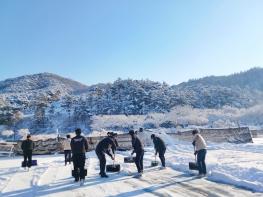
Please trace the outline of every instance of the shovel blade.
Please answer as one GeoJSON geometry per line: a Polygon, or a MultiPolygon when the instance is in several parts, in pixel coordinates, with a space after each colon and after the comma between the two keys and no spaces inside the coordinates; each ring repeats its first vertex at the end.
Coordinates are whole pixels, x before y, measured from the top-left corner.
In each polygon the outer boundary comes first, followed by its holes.
{"type": "Polygon", "coordinates": [[[198,166],[196,162],[189,162],[189,169],[192,170],[198,170],[198,166]]]}
{"type": "Polygon", "coordinates": [[[106,171],[109,172],[119,172],[120,170],[120,164],[115,164],[113,165],[106,165],[106,171]]]}

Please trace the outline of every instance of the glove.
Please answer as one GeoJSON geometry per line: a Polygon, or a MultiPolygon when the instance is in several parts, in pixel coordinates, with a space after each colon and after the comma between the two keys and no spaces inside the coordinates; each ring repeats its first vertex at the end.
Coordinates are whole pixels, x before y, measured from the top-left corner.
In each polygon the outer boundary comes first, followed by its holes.
{"type": "Polygon", "coordinates": [[[112,160],[116,160],[115,159],[112,155],[111,158],[112,160]]]}
{"type": "Polygon", "coordinates": [[[195,150],[194,155],[197,155],[198,152],[196,151],[195,150]]]}

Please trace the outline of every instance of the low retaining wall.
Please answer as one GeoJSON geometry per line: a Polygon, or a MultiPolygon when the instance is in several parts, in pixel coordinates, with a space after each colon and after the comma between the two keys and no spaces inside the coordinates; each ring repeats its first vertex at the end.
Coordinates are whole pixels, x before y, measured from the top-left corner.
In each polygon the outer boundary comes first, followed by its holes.
{"type": "MultiPolygon", "coordinates": [[[[67,139],[63,138],[60,138],[58,139],[52,139],[44,140],[34,141],[35,147],[33,151],[33,154],[50,154],[58,152],[63,152],[63,141],[67,139]]],[[[119,147],[117,148],[122,149],[131,149],[132,147],[130,136],[127,134],[120,134],[117,139],[118,141],[119,147]]],[[[88,149],[89,151],[94,150],[98,143],[100,141],[107,136],[99,136],[97,137],[88,137],[86,138],[88,142],[88,149]]],[[[22,141],[18,141],[17,144],[14,149],[16,154],[22,154],[22,150],[21,147],[22,141]]]]}
{"type": "Polygon", "coordinates": [[[256,130],[251,130],[252,138],[257,138],[258,136],[258,131],[256,130]]]}
{"type": "Polygon", "coordinates": [[[13,156],[14,148],[15,143],[11,143],[7,142],[8,143],[2,143],[1,141],[0,146],[0,157],[5,156],[3,157],[8,156],[13,156]]]}
{"type": "MultiPolygon", "coordinates": [[[[59,141],[56,139],[49,139],[45,140],[42,140],[34,141],[35,149],[34,147],[33,154],[51,154],[59,151],[61,145],[59,141]]],[[[22,141],[18,141],[17,144],[16,146],[15,144],[15,153],[18,154],[22,154],[22,150],[21,147],[22,141]]]]}
{"type": "Polygon", "coordinates": [[[258,137],[262,138],[263,136],[263,130],[256,130],[257,134],[256,138],[257,137],[258,137]]]}
{"type": "MultiPolygon", "coordinates": [[[[252,142],[252,136],[250,130],[246,126],[241,128],[237,128],[217,129],[200,129],[201,134],[207,141],[218,142],[244,143],[248,143],[252,142]]],[[[63,152],[62,142],[66,139],[61,138],[59,139],[53,139],[34,141],[35,145],[35,150],[34,148],[33,154],[51,154],[57,152],[63,152]]],[[[119,146],[118,148],[121,149],[128,150],[132,148],[131,139],[129,134],[119,134],[117,139],[119,146]]],[[[192,134],[192,130],[182,132],[174,133],[168,133],[171,137],[182,140],[188,141],[192,141],[193,137],[192,134]]],[[[94,150],[96,146],[100,140],[107,136],[99,136],[97,137],[87,137],[88,144],[89,148],[89,151],[94,150]]],[[[147,145],[152,145],[152,142],[150,138],[150,132],[145,131],[145,133],[138,133],[139,138],[147,145]]],[[[21,145],[22,141],[19,141],[14,149],[16,154],[22,154],[21,145]]]]}
{"type": "MultiPolygon", "coordinates": [[[[251,143],[253,142],[252,137],[252,135],[248,127],[242,127],[240,128],[234,128],[214,129],[200,129],[200,132],[206,141],[216,142],[223,143],[221,142],[240,143],[251,143]]],[[[188,131],[181,132],[175,133],[170,133],[171,136],[177,139],[188,141],[192,141],[193,137],[192,134],[192,130],[190,130],[188,131]]]]}

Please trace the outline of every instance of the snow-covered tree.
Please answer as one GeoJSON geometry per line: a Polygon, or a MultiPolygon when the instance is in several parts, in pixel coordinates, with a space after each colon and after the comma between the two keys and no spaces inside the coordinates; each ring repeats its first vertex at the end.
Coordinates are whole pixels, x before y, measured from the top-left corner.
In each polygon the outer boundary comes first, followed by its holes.
{"type": "Polygon", "coordinates": [[[29,130],[27,129],[19,129],[18,131],[18,135],[23,136],[21,137],[25,137],[29,134],[30,134],[29,130]]]}
{"type": "Polygon", "coordinates": [[[14,133],[14,131],[12,130],[5,130],[1,132],[1,135],[7,137],[9,137],[13,135],[14,133]]]}

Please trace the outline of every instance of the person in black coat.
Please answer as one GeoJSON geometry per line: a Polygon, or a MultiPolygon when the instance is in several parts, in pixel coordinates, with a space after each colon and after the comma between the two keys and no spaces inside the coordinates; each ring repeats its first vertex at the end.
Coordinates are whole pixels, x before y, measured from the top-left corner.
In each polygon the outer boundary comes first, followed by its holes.
{"type": "Polygon", "coordinates": [[[84,183],[85,177],[85,168],[84,170],[86,157],[85,153],[88,151],[88,143],[85,137],[83,136],[81,136],[81,128],[80,130],[79,128],[75,130],[76,135],[75,137],[71,139],[71,143],[70,144],[72,152],[72,158],[74,167],[75,177],[75,181],[78,182],[79,180],[84,183]]]}
{"type": "Polygon", "coordinates": [[[161,161],[162,165],[162,167],[166,168],[165,167],[165,159],[164,155],[166,151],[166,146],[164,142],[161,138],[156,136],[153,133],[151,136],[152,141],[153,140],[155,151],[155,155],[156,157],[157,153],[159,153],[159,157],[161,161]]]}
{"type": "Polygon", "coordinates": [[[99,160],[100,164],[100,176],[104,178],[106,178],[109,176],[105,173],[106,161],[105,153],[110,156],[113,161],[115,159],[114,156],[116,148],[116,145],[113,138],[109,136],[100,141],[96,147],[95,151],[99,160]],[[109,150],[111,149],[112,151],[109,150]]]}
{"type": "Polygon", "coordinates": [[[130,130],[129,133],[131,135],[132,141],[132,145],[134,150],[133,151],[131,154],[132,156],[135,152],[136,153],[135,162],[138,172],[138,176],[141,176],[143,172],[143,163],[144,149],[143,144],[140,139],[139,139],[134,131],[135,130],[130,130]]]}
{"type": "Polygon", "coordinates": [[[115,145],[115,146],[111,148],[115,148],[114,153],[116,150],[118,146],[119,148],[119,145],[117,139],[117,133],[111,132],[109,132],[107,133],[108,137],[109,137],[114,141],[115,145]]]}
{"type": "Polygon", "coordinates": [[[27,135],[27,139],[22,142],[21,148],[23,151],[24,160],[24,164],[29,168],[31,167],[32,163],[32,153],[34,148],[34,144],[32,140],[31,139],[31,135],[27,135]]]}

